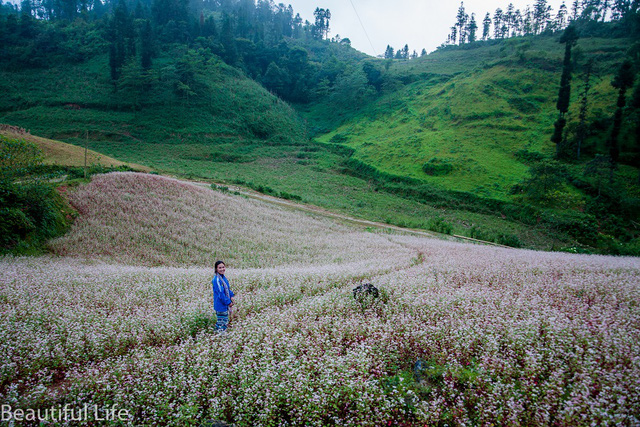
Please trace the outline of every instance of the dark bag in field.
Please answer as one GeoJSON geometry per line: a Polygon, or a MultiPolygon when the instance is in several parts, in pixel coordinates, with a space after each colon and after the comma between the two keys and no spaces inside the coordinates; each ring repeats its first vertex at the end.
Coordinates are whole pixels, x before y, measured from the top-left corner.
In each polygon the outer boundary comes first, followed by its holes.
{"type": "Polygon", "coordinates": [[[365,283],[367,284],[362,284],[357,287],[353,289],[353,294],[355,299],[359,299],[366,296],[376,298],[380,295],[379,294],[378,289],[370,283],[365,283]]]}

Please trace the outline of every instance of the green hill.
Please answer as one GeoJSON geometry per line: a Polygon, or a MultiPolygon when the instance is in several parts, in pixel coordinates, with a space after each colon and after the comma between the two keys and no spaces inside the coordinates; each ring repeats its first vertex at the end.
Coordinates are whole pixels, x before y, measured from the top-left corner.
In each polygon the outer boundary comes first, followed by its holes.
{"type": "Polygon", "coordinates": [[[559,231],[567,232],[585,244],[603,247],[608,235],[637,246],[637,226],[640,190],[638,183],[638,147],[633,106],[622,113],[630,118],[622,128],[620,142],[620,161],[609,180],[608,166],[601,163],[608,154],[608,142],[617,100],[617,90],[611,84],[620,65],[637,47],[631,38],[583,37],[574,48],[574,75],[564,160],[556,163],[556,146],[550,139],[558,113],[556,108],[564,45],[558,42],[558,36],[538,36],[443,49],[412,61],[380,60],[372,63],[380,69],[387,87],[365,104],[336,121],[331,103],[320,103],[301,109],[307,120],[322,123],[316,136],[319,142],[352,152],[346,168],[350,174],[372,180],[387,191],[450,209],[464,207],[473,211],[490,211],[524,223],[544,222],[559,231]],[[581,157],[577,159],[577,139],[582,93],[586,84],[585,71],[589,62],[593,63],[589,81],[590,88],[584,122],[586,136],[581,146],[581,157]],[[602,182],[607,182],[606,194],[602,193],[602,182]]]}
{"type": "MultiPolygon", "coordinates": [[[[408,64],[394,62],[388,72],[391,78],[413,80],[398,90],[390,91],[362,109],[360,113],[335,129],[317,137],[320,142],[341,144],[355,149],[354,158],[373,166],[382,172],[416,179],[450,190],[469,192],[479,196],[504,200],[509,198],[510,189],[526,177],[530,166],[526,160],[516,155],[521,151],[534,152],[546,157],[552,157],[556,146],[549,140],[557,114],[555,108],[563,48],[554,37],[525,40],[510,40],[498,45],[489,45],[470,50],[438,51],[408,64]],[[440,165],[444,173],[425,173],[424,164],[440,165]]],[[[615,90],[610,84],[616,64],[623,60],[631,40],[589,38],[580,41],[578,47],[584,56],[594,58],[600,69],[593,88],[588,120],[607,119],[604,112],[615,107],[615,90]]],[[[580,81],[575,79],[572,114],[577,116],[578,92],[580,81]]],[[[624,146],[623,151],[632,151],[632,146],[624,146]]],[[[593,139],[592,146],[601,143],[593,139]]]]}
{"type": "MultiPolygon", "coordinates": [[[[165,20],[143,4],[142,9],[130,13],[124,4],[74,21],[0,17],[3,28],[19,28],[20,34],[0,30],[6,61],[0,69],[0,122],[29,129],[33,134],[83,146],[87,137],[89,148],[122,161],[140,164],[167,173],[245,186],[264,192],[364,218],[532,248],[581,250],[632,254],[638,251],[639,194],[633,120],[623,126],[620,141],[621,155],[610,178],[604,161],[616,103],[616,90],[610,83],[623,59],[634,56],[634,38],[620,38],[621,23],[591,23],[574,49],[574,79],[567,137],[569,149],[576,138],[584,64],[594,60],[581,159],[556,162],[550,137],[558,115],[555,105],[562,66],[563,45],[557,42],[560,32],[447,47],[414,60],[371,59],[351,48],[348,42],[324,40],[313,27],[294,20],[283,26],[275,26],[284,11],[272,8],[247,18],[241,10],[220,5],[202,9],[200,19],[186,20],[186,33],[176,32],[175,22],[165,20]],[[38,35],[51,34],[55,49],[47,50],[38,35]],[[145,39],[149,24],[154,37],[145,39]]],[[[634,102],[623,117],[635,118],[634,102]]]]}
{"type": "Polygon", "coordinates": [[[157,62],[166,61],[166,67],[159,65],[150,89],[139,87],[126,87],[114,92],[113,84],[105,73],[108,66],[106,56],[99,56],[82,64],[53,67],[47,70],[35,69],[18,72],[2,72],[2,90],[9,95],[0,101],[1,121],[22,127],[44,137],[82,144],[87,131],[93,148],[119,158],[136,161],[146,159],[145,164],[178,169],[186,161],[202,158],[216,160],[216,156],[240,156],[235,150],[227,150],[228,144],[240,142],[248,147],[245,152],[258,145],[296,144],[304,140],[305,131],[303,125],[289,106],[272,95],[258,84],[223,62],[197,56],[192,52],[168,52],[157,62]],[[161,73],[175,73],[175,65],[189,67],[197,92],[190,97],[173,93],[176,76],[161,73]],[[183,54],[177,64],[168,57],[183,54]]]}

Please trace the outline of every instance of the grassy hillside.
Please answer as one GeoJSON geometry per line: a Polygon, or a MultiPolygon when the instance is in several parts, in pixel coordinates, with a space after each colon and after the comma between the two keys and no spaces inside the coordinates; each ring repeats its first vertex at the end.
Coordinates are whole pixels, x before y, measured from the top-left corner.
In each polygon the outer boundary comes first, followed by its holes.
{"type": "Polygon", "coordinates": [[[47,165],[54,165],[74,167],[79,167],[95,165],[114,168],[121,167],[125,167],[147,172],[151,170],[150,168],[145,166],[123,162],[92,150],[87,150],[85,155],[85,149],[81,147],[74,145],[33,135],[15,127],[5,126],[3,129],[0,125],[0,134],[8,138],[18,139],[30,142],[36,145],[42,152],[42,164],[47,165]]]}
{"type": "MultiPolygon", "coordinates": [[[[555,108],[564,48],[554,37],[523,40],[514,39],[498,45],[489,45],[468,50],[443,50],[412,61],[395,61],[387,73],[411,81],[400,89],[389,93],[363,108],[360,113],[335,129],[317,137],[321,142],[342,144],[355,149],[354,157],[384,172],[416,179],[447,189],[468,192],[479,196],[504,200],[509,198],[510,189],[528,175],[529,164],[515,154],[524,150],[552,158],[556,146],[549,140],[558,114],[555,108]],[[422,171],[425,164],[451,166],[448,173],[430,175],[422,171]]],[[[579,40],[577,49],[583,57],[593,57],[598,68],[594,80],[588,121],[602,119],[606,111],[615,108],[616,94],[610,84],[616,64],[624,58],[630,42],[623,39],[589,39],[579,40]]],[[[571,115],[577,116],[580,81],[576,72],[571,115]]]]}
{"type": "MultiPolygon", "coordinates": [[[[603,145],[616,95],[609,83],[616,64],[626,55],[627,39],[581,39],[575,57],[597,57],[588,117],[592,132],[585,145],[583,161],[568,166],[573,184],[560,185],[548,205],[513,194],[515,186],[529,177],[533,158],[549,159],[555,149],[549,138],[557,113],[554,106],[561,67],[562,45],[553,37],[538,37],[480,44],[471,49],[445,49],[411,61],[366,59],[353,54],[352,49],[316,41],[307,45],[300,41],[289,52],[301,52],[308,47],[309,65],[325,85],[310,102],[292,108],[242,72],[201,50],[176,45],[155,61],[152,71],[133,80],[147,83],[129,85],[123,77],[115,87],[109,76],[106,55],[73,65],[1,72],[0,86],[8,95],[0,101],[0,121],[29,129],[35,134],[82,146],[88,132],[89,148],[119,160],[141,164],[162,172],[238,185],[373,220],[490,240],[509,245],[549,249],[572,248],[631,254],[638,234],[621,212],[632,212],[640,193],[633,182],[634,169],[624,163],[616,173],[622,193],[606,192],[607,201],[632,201],[612,210],[604,226],[598,222],[602,215],[587,211],[597,182],[583,176],[584,166],[603,145]],[[586,230],[599,231],[583,240],[586,230]],[[600,241],[612,237],[613,246],[600,241]],[[188,90],[178,83],[188,81],[188,90]]],[[[579,77],[575,75],[571,116],[576,116],[579,77]]],[[[633,153],[625,146],[624,157],[630,159],[633,153]]]]}
{"type": "Polygon", "coordinates": [[[0,333],[3,350],[0,354],[0,399],[13,410],[64,407],[69,409],[114,407],[130,424],[197,425],[219,421],[236,425],[401,425],[552,424],[560,420],[566,425],[634,423],[638,412],[639,344],[639,263],[637,258],[547,253],[464,244],[398,234],[378,233],[158,176],[132,173],[101,174],[74,192],[72,199],[80,214],[69,235],[53,244],[62,256],[0,257],[0,333]],[[228,263],[227,276],[237,297],[229,332],[221,337],[213,329],[215,318],[211,311],[212,261],[221,255],[228,263]],[[380,289],[379,299],[354,301],[352,288],[367,281],[380,289]]]}
{"type": "MultiPolygon", "coordinates": [[[[209,62],[198,71],[198,94],[188,99],[175,95],[169,81],[157,80],[149,90],[140,92],[140,98],[134,106],[127,90],[115,90],[108,77],[106,57],[99,57],[79,65],[5,72],[0,83],[8,95],[0,103],[0,121],[23,127],[40,136],[54,138],[83,147],[88,134],[89,148],[122,161],[131,162],[172,174],[244,185],[269,193],[295,199],[359,217],[406,226],[469,235],[472,228],[484,230],[482,238],[508,243],[512,242],[538,248],[573,246],[572,238],[565,236],[554,236],[541,230],[483,213],[471,213],[455,209],[444,210],[381,191],[367,180],[343,174],[344,153],[307,140],[304,129],[314,124],[300,119],[293,109],[234,69],[218,61],[209,62]]],[[[157,61],[156,78],[168,72],[163,63],[170,65],[169,57],[157,61]]],[[[178,50],[177,55],[193,56],[178,50]]],[[[325,49],[313,54],[326,55],[325,49]]]]}
{"type": "Polygon", "coordinates": [[[108,67],[106,55],[75,66],[62,65],[44,70],[32,69],[21,72],[0,72],[2,77],[0,87],[8,95],[0,101],[0,122],[22,127],[38,135],[82,145],[88,131],[91,148],[128,161],[146,160],[146,165],[174,166],[173,161],[205,159],[215,160],[218,155],[236,155],[233,143],[240,142],[250,154],[257,146],[273,144],[295,144],[305,139],[305,130],[291,108],[237,70],[218,60],[212,60],[177,48],[158,61],[148,87],[122,87],[116,90],[107,73],[108,67]],[[183,59],[195,74],[192,92],[189,96],[175,93],[175,58],[183,59]]]}
{"type": "Polygon", "coordinates": [[[332,102],[322,102],[299,109],[308,121],[316,121],[317,140],[325,145],[343,149],[350,158],[345,164],[347,173],[370,180],[386,191],[448,209],[460,209],[493,214],[529,224],[544,224],[562,235],[566,233],[587,247],[596,247],[606,252],[637,254],[640,249],[637,226],[640,198],[637,161],[638,147],[634,137],[637,113],[631,107],[622,114],[628,117],[622,129],[620,141],[620,162],[612,173],[608,174],[609,139],[618,92],[611,84],[620,65],[637,47],[631,39],[587,37],[579,40],[574,50],[574,72],[571,108],[567,114],[569,121],[566,133],[567,148],[563,163],[555,162],[556,146],[550,139],[558,113],[556,105],[564,48],[555,35],[531,38],[519,38],[444,49],[411,61],[382,60],[370,63],[382,70],[383,89],[366,103],[343,114],[336,114],[332,102]],[[585,138],[581,147],[581,157],[576,159],[578,120],[586,66],[589,61],[593,62],[585,123],[585,138]]]}

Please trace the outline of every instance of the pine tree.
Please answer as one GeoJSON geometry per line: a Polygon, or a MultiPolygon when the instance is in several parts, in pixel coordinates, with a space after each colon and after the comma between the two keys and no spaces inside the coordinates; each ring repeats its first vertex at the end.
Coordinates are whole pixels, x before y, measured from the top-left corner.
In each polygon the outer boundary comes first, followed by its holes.
{"type": "Polygon", "coordinates": [[[201,29],[201,35],[204,37],[210,37],[215,39],[217,36],[217,28],[215,22],[214,16],[210,16],[205,19],[201,29]]]}
{"type": "Polygon", "coordinates": [[[614,116],[613,124],[610,135],[607,141],[607,145],[609,150],[609,156],[611,164],[610,177],[610,182],[613,182],[613,172],[616,167],[619,157],[619,148],[618,141],[622,123],[623,110],[626,104],[626,92],[633,84],[635,76],[631,60],[625,60],[619,69],[617,74],[611,84],[614,88],[618,89],[618,97],[616,105],[617,107],[614,116]]]}
{"type": "Polygon", "coordinates": [[[293,37],[298,39],[301,38],[302,34],[302,25],[303,21],[299,13],[298,12],[292,22],[293,28],[292,33],[293,37]]]}
{"type": "Polygon", "coordinates": [[[60,0],[59,3],[61,3],[61,16],[65,19],[71,21],[75,19],[77,15],[78,11],[76,0],[60,0]]]}
{"type": "Polygon", "coordinates": [[[276,63],[272,61],[267,68],[263,78],[263,85],[269,90],[281,96],[282,96],[285,89],[288,85],[290,79],[288,73],[284,70],[279,67],[276,63]]]}
{"type": "Polygon", "coordinates": [[[141,59],[141,66],[144,71],[148,71],[152,65],[152,60],[154,48],[153,45],[153,40],[154,40],[150,22],[149,19],[145,20],[140,33],[140,41],[141,47],[140,51],[141,59]]]}
{"type": "Polygon", "coordinates": [[[483,31],[482,40],[486,40],[490,37],[490,33],[491,19],[490,13],[487,12],[483,21],[483,31]]]}
{"type": "Polygon", "coordinates": [[[465,31],[467,22],[468,20],[468,16],[465,12],[464,5],[462,1],[459,8],[457,14],[455,27],[457,28],[457,32],[459,36],[459,44],[461,45],[465,43],[466,35],[465,31]]]}
{"type": "Polygon", "coordinates": [[[476,40],[476,34],[478,27],[475,19],[475,15],[476,14],[472,13],[469,23],[467,27],[468,42],[473,44],[476,40]]]}
{"type": "Polygon", "coordinates": [[[108,25],[107,37],[110,43],[109,50],[109,61],[111,77],[114,82],[119,78],[121,68],[130,57],[135,56],[135,31],[132,18],[128,11],[125,1],[120,0],[108,25]]]}
{"type": "Polygon", "coordinates": [[[327,37],[330,29],[330,22],[331,14],[329,9],[317,8],[314,12],[315,19],[315,23],[313,29],[313,33],[314,37],[321,40],[327,37]]]}
{"type": "Polygon", "coordinates": [[[590,78],[593,66],[593,58],[586,64],[583,79],[583,88],[580,97],[580,105],[579,122],[577,130],[577,159],[580,159],[582,146],[586,137],[586,129],[587,131],[586,119],[588,108],[588,97],[591,86],[590,78]]]}
{"type": "Polygon", "coordinates": [[[536,0],[533,11],[533,34],[539,34],[544,31],[546,24],[550,16],[550,8],[547,4],[547,0],[536,0]]]}
{"type": "Polygon", "coordinates": [[[502,9],[499,8],[495,11],[493,19],[494,27],[494,39],[498,39],[502,38],[502,32],[503,22],[504,18],[502,9]]]}
{"type": "Polygon", "coordinates": [[[31,17],[33,16],[33,12],[32,7],[31,0],[22,0],[20,4],[20,11],[22,16],[26,16],[31,17]]]}
{"type": "Polygon", "coordinates": [[[450,37],[451,44],[456,44],[457,42],[458,27],[457,26],[453,26],[452,28],[451,26],[451,32],[452,30],[450,37]]]}
{"type": "Polygon", "coordinates": [[[394,49],[389,45],[387,45],[384,56],[385,59],[393,59],[394,57],[394,49]]]}
{"type": "Polygon", "coordinates": [[[564,141],[563,132],[566,122],[565,114],[567,113],[570,101],[570,88],[572,68],[571,55],[572,48],[576,43],[579,36],[574,26],[569,26],[564,32],[560,39],[560,43],[565,43],[565,52],[558,99],[556,106],[559,112],[559,118],[554,124],[554,132],[551,141],[556,144],[556,157],[559,158],[562,156],[563,141],[564,141]]]}
{"type": "Polygon", "coordinates": [[[511,36],[511,34],[513,26],[515,19],[515,8],[513,4],[514,3],[509,3],[507,10],[504,16],[504,23],[506,27],[506,31],[507,37],[511,36]]]}
{"type": "Polygon", "coordinates": [[[635,88],[632,98],[631,106],[633,107],[635,116],[636,117],[635,124],[635,154],[633,164],[638,170],[638,180],[637,182],[640,186],[640,83],[635,88]]]}
{"type": "Polygon", "coordinates": [[[601,11],[602,18],[602,22],[605,22],[607,13],[608,12],[610,7],[611,7],[610,0],[602,0],[601,11]]]}
{"type": "Polygon", "coordinates": [[[573,23],[574,22],[578,20],[581,14],[580,9],[580,0],[575,0],[572,4],[571,15],[570,19],[573,23]]]}
{"type": "Polygon", "coordinates": [[[611,10],[612,15],[611,18],[613,20],[621,20],[629,16],[631,13],[636,14],[638,11],[638,6],[639,6],[637,1],[632,5],[631,1],[627,0],[614,0],[611,10]],[[631,7],[634,6],[634,8],[631,7]]]}
{"type": "Polygon", "coordinates": [[[140,108],[142,96],[146,86],[148,86],[148,76],[134,58],[131,58],[128,62],[123,65],[117,83],[119,94],[118,98],[119,102],[125,102],[135,112],[140,108]]]}
{"type": "Polygon", "coordinates": [[[408,59],[409,57],[409,49],[408,44],[405,44],[405,45],[401,51],[401,58],[404,59],[408,59]]]}
{"type": "Polygon", "coordinates": [[[525,10],[524,18],[523,23],[523,34],[526,35],[532,35],[533,33],[533,14],[530,8],[528,6],[525,10]]]}
{"type": "Polygon", "coordinates": [[[232,17],[226,13],[223,13],[222,25],[221,34],[221,40],[224,50],[223,57],[226,63],[233,65],[237,62],[238,58],[238,52],[235,40],[235,37],[233,29],[232,17]]]}
{"type": "Polygon", "coordinates": [[[514,16],[513,29],[513,36],[517,36],[522,34],[523,26],[523,17],[521,12],[518,8],[515,12],[514,16]]]}
{"type": "Polygon", "coordinates": [[[567,9],[565,3],[563,2],[559,8],[558,12],[555,19],[554,24],[555,30],[558,31],[564,29],[566,24],[567,9]]]}

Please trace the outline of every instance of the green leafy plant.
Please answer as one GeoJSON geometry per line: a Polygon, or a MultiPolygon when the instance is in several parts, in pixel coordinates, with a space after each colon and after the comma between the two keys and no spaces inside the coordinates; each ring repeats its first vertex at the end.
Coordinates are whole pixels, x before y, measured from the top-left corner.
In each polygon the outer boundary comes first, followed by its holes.
{"type": "Polygon", "coordinates": [[[423,164],[422,169],[427,175],[436,176],[440,176],[447,175],[453,171],[454,167],[449,161],[435,157],[423,164]]]}

